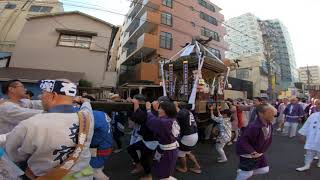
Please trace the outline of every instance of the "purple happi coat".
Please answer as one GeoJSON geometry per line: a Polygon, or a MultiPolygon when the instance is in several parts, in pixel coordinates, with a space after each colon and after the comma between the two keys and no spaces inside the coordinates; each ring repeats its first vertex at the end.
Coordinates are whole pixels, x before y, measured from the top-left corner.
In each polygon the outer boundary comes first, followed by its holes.
{"type": "Polygon", "coordinates": [[[251,170],[267,167],[267,162],[265,154],[264,154],[272,143],[272,132],[273,128],[271,122],[266,125],[259,119],[261,118],[257,118],[253,123],[249,124],[241,136],[236,145],[236,149],[237,153],[240,157],[240,166],[248,162],[247,160],[253,158],[250,158],[250,154],[254,152],[256,152],[262,154],[259,158],[255,159],[255,163],[251,170]]]}
{"type": "Polygon", "coordinates": [[[160,145],[158,146],[164,145],[173,144],[173,146],[172,150],[164,150],[159,147],[157,148],[155,157],[156,161],[155,161],[153,169],[156,176],[161,179],[166,178],[168,178],[174,174],[177,159],[178,155],[178,148],[177,150],[178,144],[175,137],[179,134],[174,133],[173,129],[177,123],[175,119],[165,117],[161,117],[161,118],[156,116],[152,113],[148,111],[148,119],[146,123],[146,125],[151,129],[149,130],[153,131],[160,145]],[[176,147],[174,147],[174,143],[176,143],[176,147]]]}
{"type": "Polygon", "coordinates": [[[285,121],[288,122],[294,123],[298,123],[300,118],[302,118],[304,115],[304,111],[302,105],[298,104],[288,104],[283,113],[284,115],[285,113],[285,121]]]}

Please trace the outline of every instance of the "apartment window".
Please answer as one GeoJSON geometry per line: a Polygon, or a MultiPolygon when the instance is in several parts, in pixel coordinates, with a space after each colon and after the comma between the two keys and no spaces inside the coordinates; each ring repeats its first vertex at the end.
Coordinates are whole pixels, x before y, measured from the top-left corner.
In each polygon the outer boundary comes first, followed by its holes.
{"type": "Polygon", "coordinates": [[[202,27],[201,30],[201,35],[208,37],[213,37],[213,39],[219,42],[220,41],[219,34],[217,32],[213,31],[210,30],[204,27],[202,27]]]}
{"type": "Polygon", "coordinates": [[[205,13],[204,12],[200,12],[200,18],[208,22],[217,26],[218,24],[217,20],[215,20],[217,19],[213,17],[208,15],[205,13]]]}
{"type": "Polygon", "coordinates": [[[16,4],[11,3],[7,3],[5,6],[5,9],[15,9],[16,8],[16,4]]]}
{"type": "MultiPolygon", "coordinates": [[[[210,49],[210,52],[214,54],[214,55],[220,59],[221,59],[221,55],[220,50],[214,48],[208,47],[207,48],[209,51],[210,49]]],[[[214,57],[212,55],[208,53],[207,56],[212,57],[214,57]]]]}
{"type": "Polygon", "coordinates": [[[215,12],[215,7],[211,4],[207,2],[204,0],[198,0],[198,2],[200,5],[213,12],[215,12]]]}
{"type": "Polygon", "coordinates": [[[45,6],[31,6],[29,10],[31,12],[46,12],[44,13],[48,12],[51,12],[52,8],[53,7],[45,6]]]}
{"type": "Polygon", "coordinates": [[[172,15],[168,13],[162,13],[161,16],[161,23],[169,26],[172,26],[172,15]]]}
{"type": "Polygon", "coordinates": [[[71,47],[84,48],[89,49],[91,44],[92,38],[87,36],[81,36],[73,35],[61,34],[59,39],[58,44],[60,46],[66,46],[71,47]]]}
{"type": "Polygon", "coordinates": [[[236,74],[237,78],[242,79],[248,79],[249,77],[249,70],[247,69],[238,69],[237,71],[236,69],[236,74]]]}
{"type": "Polygon", "coordinates": [[[167,32],[161,32],[160,39],[160,47],[163,48],[168,49],[172,49],[172,43],[173,41],[172,34],[167,32]]]}
{"type": "Polygon", "coordinates": [[[168,7],[172,8],[172,0],[162,0],[162,4],[168,7]]]}
{"type": "Polygon", "coordinates": [[[196,26],[194,22],[191,22],[191,24],[194,28],[196,26]]]}

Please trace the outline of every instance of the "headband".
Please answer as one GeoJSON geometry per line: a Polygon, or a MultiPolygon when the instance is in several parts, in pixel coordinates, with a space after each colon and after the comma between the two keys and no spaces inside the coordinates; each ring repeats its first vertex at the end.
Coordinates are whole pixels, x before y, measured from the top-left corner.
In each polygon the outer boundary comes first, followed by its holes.
{"type": "Polygon", "coordinates": [[[66,82],[58,80],[41,80],[40,79],[39,84],[40,89],[49,92],[55,92],[58,94],[68,96],[75,97],[77,92],[77,86],[73,83],[66,82]]]}

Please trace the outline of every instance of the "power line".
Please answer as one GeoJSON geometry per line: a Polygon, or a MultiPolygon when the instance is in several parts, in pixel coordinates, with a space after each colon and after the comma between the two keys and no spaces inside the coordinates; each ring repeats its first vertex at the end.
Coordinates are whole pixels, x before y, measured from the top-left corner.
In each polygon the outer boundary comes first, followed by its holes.
{"type": "MultiPolygon", "coordinates": [[[[134,2],[142,6],[149,7],[147,8],[152,8],[154,10],[159,12],[159,14],[165,12],[163,11],[162,11],[153,7],[146,5],[145,4],[136,2],[131,0],[127,0],[127,1],[132,2],[134,2]]],[[[192,22],[176,15],[172,15],[171,13],[171,17],[172,16],[188,23],[190,23],[192,22]]],[[[252,53],[254,53],[254,52],[234,42],[230,40],[229,42],[230,42],[237,45],[238,46],[252,53]]],[[[176,2],[188,8],[190,8],[190,6],[188,6],[180,2],[175,0],[175,2],[176,2]]],[[[193,24],[198,27],[202,28],[204,27],[195,23],[193,24]]],[[[221,39],[225,38],[220,35],[218,35],[220,39],[221,39]]],[[[234,53],[235,53],[239,55],[241,55],[241,54],[234,52],[230,50],[227,50],[234,53]]],[[[198,11],[193,8],[193,10],[199,13],[202,11],[198,11]]],[[[218,21],[223,24],[224,24],[223,21],[216,20],[218,21]]],[[[134,19],[138,19],[141,20],[140,18],[133,17],[134,19]]],[[[128,16],[126,15],[125,15],[126,17],[128,16]]],[[[150,23],[152,23],[151,21],[150,23]]],[[[227,36],[229,36],[228,34],[227,36]]],[[[224,47],[223,49],[225,49],[224,47]]]]}
{"type": "MultiPolygon", "coordinates": [[[[127,14],[123,14],[116,12],[104,9],[105,8],[87,7],[85,6],[66,3],[63,4],[65,5],[75,7],[77,7],[87,9],[102,11],[109,13],[110,13],[127,17],[129,16],[127,14]]],[[[157,14],[159,14],[165,11],[163,11],[156,9],[153,7],[146,5],[145,5],[142,3],[134,2],[142,6],[148,7],[153,9],[158,12],[160,12],[157,14]]],[[[148,21],[147,19],[143,19],[135,17],[131,17],[136,20],[141,20],[157,25],[162,25],[152,22],[148,21]]],[[[186,22],[191,23],[191,21],[187,20],[176,15],[171,15],[174,17],[186,22]]],[[[219,46],[215,44],[216,46],[224,49],[230,52],[237,53],[235,54],[242,55],[238,53],[230,50],[227,50],[225,47],[219,46]]],[[[185,6],[186,7],[191,7],[177,1],[175,1],[185,6]]],[[[203,28],[203,26],[193,23],[198,27],[203,28]]],[[[240,45],[237,45],[240,47],[247,50],[249,50],[248,49],[240,45]]],[[[175,31],[183,32],[181,31],[171,27],[170,29],[177,30],[175,31]]],[[[87,5],[96,6],[91,4],[86,3],[82,3],[87,5]]],[[[129,0],[126,1],[133,2],[135,1],[129,0]]],[[[219,37],[223,39],[223,38],[220,34],[219,37]]],[[[234,44],[235,44],[235,42],[231,41],[230,42],[234,44]]],[[[194,10],[194,11],[199,12],[201,11],[194,10]]],[[[255,53],[250,50],[249,51],[252,53],[255,53]]],[[[63,0],[66,1],[70,1],[68,0],[63,0]]],[[[51,3],[53,2],[48,2],[51,3]]],[[[218,21],[221,22],[223,21],[218,21]]],[[[43,0],[42,2],[44,2],[43,0]]],[[[186,32],[185,34],[187,34],[186,32]]]]}
{"type": "MultiPolygon", "coordinates": [[[[101,6],[96,5],[92,4],[75,1],[69,0],[65,0],[63,1],[75,2],[83,4],[90,6],[96,6],[94,7],[88,7],[80,5],[71,4],[67,3],[63,3],[64,5],[69,6],[82,8],[87,9],[102,11],[114,14],[121,15],[127,17],[127,14],[124,14],[108,10],[105,9],[101,6]],[[97,8],[97,7],[101,7],[102,8],[97,8]]],[[[261,44],[265,44],[262,42],[257,40],[256,38],[249,35],[221,21],[215,18],[216,20],[227,27],[228,27],[250,38],[261,44]]],[[[153,7],[146,5],[142,3],[137,2],[133,0],[127,0],[127,1],[141,5],[152,9],[161,13],[165,12],[160,10],[159,10],[153,7]]],[[[172,15],[172,16],[189,23],[191,23],[191,21],[185,19],[175,15],[172,15]]],[[[184,6],[188,8],[190,8],[191,7],[187,5],[176,0],[172,0],[175,2],[184,6]]],[[[199,11],[193,8],[193,11],[200,13],[202,11],[199,11]]],[[[196,26],[201,27],[203,27],[202,26],[195,24],[196,26]]],[[[140,18],[132,17],[135,19],[139,19],[140,18]]],[[[231,36],[227,34],[226,34],[226,36],[231,36]]],[[[52,2],[46,2],[49,3],[54,3],[52,2]]],[[[43,1],[41,2],[45,2],[47,1],[43,1]]],[[[145,21],[147,21],[146,19],[145,21]]],[[[150,23],[152,23],[151,21],[150,23]]],[[[220,35],[219,37],[221,37],[220,35]]],[[[232,41],[231,43],[233,43],[232,41]]],[[[242,48],[244,48],[243,46],[242,48]]]]}

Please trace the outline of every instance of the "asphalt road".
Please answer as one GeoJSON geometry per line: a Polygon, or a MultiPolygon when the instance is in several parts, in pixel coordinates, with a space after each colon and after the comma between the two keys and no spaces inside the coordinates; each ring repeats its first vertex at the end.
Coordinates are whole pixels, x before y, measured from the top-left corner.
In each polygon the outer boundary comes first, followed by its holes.
{"type": "MultiPolygon", "coordinates": [[[[267,158],[269,162],[270,172],[266,175],[262,175],[253,177],[249,180],[320,180],[320,168],[316,167],[316,162],[315,160],[311,170],[304,172],[296,172],[295,168],[302,166],[304,159],[304,152],[303,145],[298,140],[298,138],[290,139],[288,137],[284,137],[278,134],[274,134],[274,139],[272,144],[267,153],[267,158]]],[[[238,162],[238,158],[235,153],[235,145],[225,147],[225,149],[228,159],[228,163],[221,164],[216,162],[217,154],[212,143],[208,142],[206,143],[199,143],[195,154],[200,162],[203,172],[199,175],[188,172],[189,173],[183,174],[176,172],[174,176],[175,177],[180,180],[231,180],[235,179],[238,162]]],[[[112,180],[132,180],[139,179],[139,176],[134,176],[129,173],[132,167],[132,163],[126,151],[122,152],[117,154],[113,154],[105,166],[105,171],[112,180]]]]}

